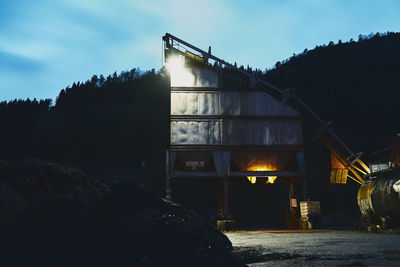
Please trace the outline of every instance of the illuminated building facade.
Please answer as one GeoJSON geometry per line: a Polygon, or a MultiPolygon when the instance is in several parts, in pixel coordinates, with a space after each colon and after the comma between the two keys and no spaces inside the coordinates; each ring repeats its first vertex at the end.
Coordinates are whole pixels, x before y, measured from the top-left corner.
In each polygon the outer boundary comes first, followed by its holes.
{"type": "Polygon", "coordinates": [[[172,198],[171,179],[212,178],[220,181],[220,195],[218,205],[218,220],[226,220],[228,213],[229,182],[234,179],[249,183],[264,183],[285,182],[289,183],[289,204],[293,215],[294,209],[292,205],[293,187],[294,182],[305,177],[302,123],[299,112],[267,93],[250,74],[246,75],[245,71],[237,68],[211,55],[211,51],[205,52],[167,33],[163,38],[165,47],[165,64],[171,79],[170,147],[167,153],[167,198],[172,198]]]}

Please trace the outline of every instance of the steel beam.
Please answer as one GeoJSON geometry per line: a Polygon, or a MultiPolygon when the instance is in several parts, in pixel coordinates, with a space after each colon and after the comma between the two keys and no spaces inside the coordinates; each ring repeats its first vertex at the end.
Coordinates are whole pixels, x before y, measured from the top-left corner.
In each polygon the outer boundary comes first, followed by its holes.
{"type": "Polygon", "coordinates": [[[285,116],[263,115],[170,115],[170,116],[171,121],[178,120],[189,120],[194,121],[192,120],[199,121],[213,119],[218,120],[216,119],[235,120],[246,120],[250,119],[255,120],[299,120],[302,118],[299,116],[285,116]]]}
{"type": "Polygon", "coordinates": [[[230,151],[240,151],[244,150],[249,151],[256,151],[260,150],[265,151],[272,151],[283,150],[298,151],[296,150],[303,151],[305,146],[301,145],[195,145],[191,144],[185,145],[181,144],[179,145],[170,145],[169,149],[172,151],[211,151],[221,150],[230,151]]]}
{"type": "MultiPolygon", "coordinates": [[[[228,175],[227,176],[228,178],[233,177],[245,177],[249,176],[262,177],[274,176],[283,177],[303,177],[303,175],[301,171],[230,171],[228,175]]],[[[202,172],[180,171],[174,171],[171,176],[173,178],[203,178],[201,177],[215,178],[219,177],[216,172],[202,172]]]]}

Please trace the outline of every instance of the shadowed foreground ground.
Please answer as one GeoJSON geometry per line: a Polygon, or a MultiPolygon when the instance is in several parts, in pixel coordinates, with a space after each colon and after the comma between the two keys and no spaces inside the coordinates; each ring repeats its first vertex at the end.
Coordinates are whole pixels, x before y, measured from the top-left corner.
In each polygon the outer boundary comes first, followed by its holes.
{"type": "Polygon", "coordinates": [[[321,230],[308,232],[296,231],[247,231],[228,233],[227,235],[234,247],[234,253],[250,266],[400,266],[400,234],[385,234],[367,233],[355,231],[325,231],[321,230]]]}
{"type": "Polygon", "coordinates": [[[194,212],[175,203],[166,201],[158,197],[143,186],[133,181],[127,181],[112,185],[101,182],[85,174],[76,168],[35,160],[25,160],[13,162],[0,161],[0,266],[99,266],[103,267],[114,266],[228,266],[244,266],[232,254],[230,241],[214,226],[194,212]]]}

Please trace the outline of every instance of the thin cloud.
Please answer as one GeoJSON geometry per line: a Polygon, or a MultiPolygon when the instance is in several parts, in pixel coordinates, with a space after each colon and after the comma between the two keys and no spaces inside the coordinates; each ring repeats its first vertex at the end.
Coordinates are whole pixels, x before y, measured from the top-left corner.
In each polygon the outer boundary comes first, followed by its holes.
{"type": "Polygon", "coordinates": [[[45,69],[45,63],[34,59],[25,57],[20,55],[13,54],[2,51],[0,51],[0,71],[5,72],[23,73],[27,74],[36,73],[45,69]]]}
{"type": "Polygon", "coordinates": [[[116,1],[100,0],[39,0],[35,1],[23,0],[0,1],[0,85],[0,100],[11,96],[36,98],[55,97],[61,89],[74,82],[89,79],[94,74],[107,74],[136,67],[143,69],[159,68],[161,64],[161,37],[165,32],[169,32],[205,50],[211,45],[214,54],[228,61],[263,69],[304,50],[332,41],[354,39],[360,34],[367,34],[374,32],[398,31],[400,27],[400,2],[392,0],[382,2],[369,0],[346,1],[342,0],[306,0],[302,1],[288,0],[249,1],[227,0],[197,0],[143,1],[121,0],[116,1]],[[27,77],[26,72],[36,74],[27,77]],[[8,75],[12,69],[13,75],[8,75]]]}

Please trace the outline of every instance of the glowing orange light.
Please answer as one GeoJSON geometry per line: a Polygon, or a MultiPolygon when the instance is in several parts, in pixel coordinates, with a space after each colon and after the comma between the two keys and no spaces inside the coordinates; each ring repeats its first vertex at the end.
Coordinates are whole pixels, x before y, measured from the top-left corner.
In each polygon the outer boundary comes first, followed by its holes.
{"type": "MultiPolygon", "coordinates": [[[[276,167],[268,166],[264,164],[255,164],[247,168],[247,171],[277,171],[277,169],[276,167]]],[[[267,176],[266,184],[273,184],[277,178],[277,176],[267,176]]],[[[247,178],[252,184],[256,183],[256,176],[247,176],[247,178]]]]}
{"type": "Polygon", "coordinates": [[[268,166],[264,164],[256,164],[258,165],[253,165],[247,168],[248,171],[276,171],[277,169],[276,167],[268,166]]]}

